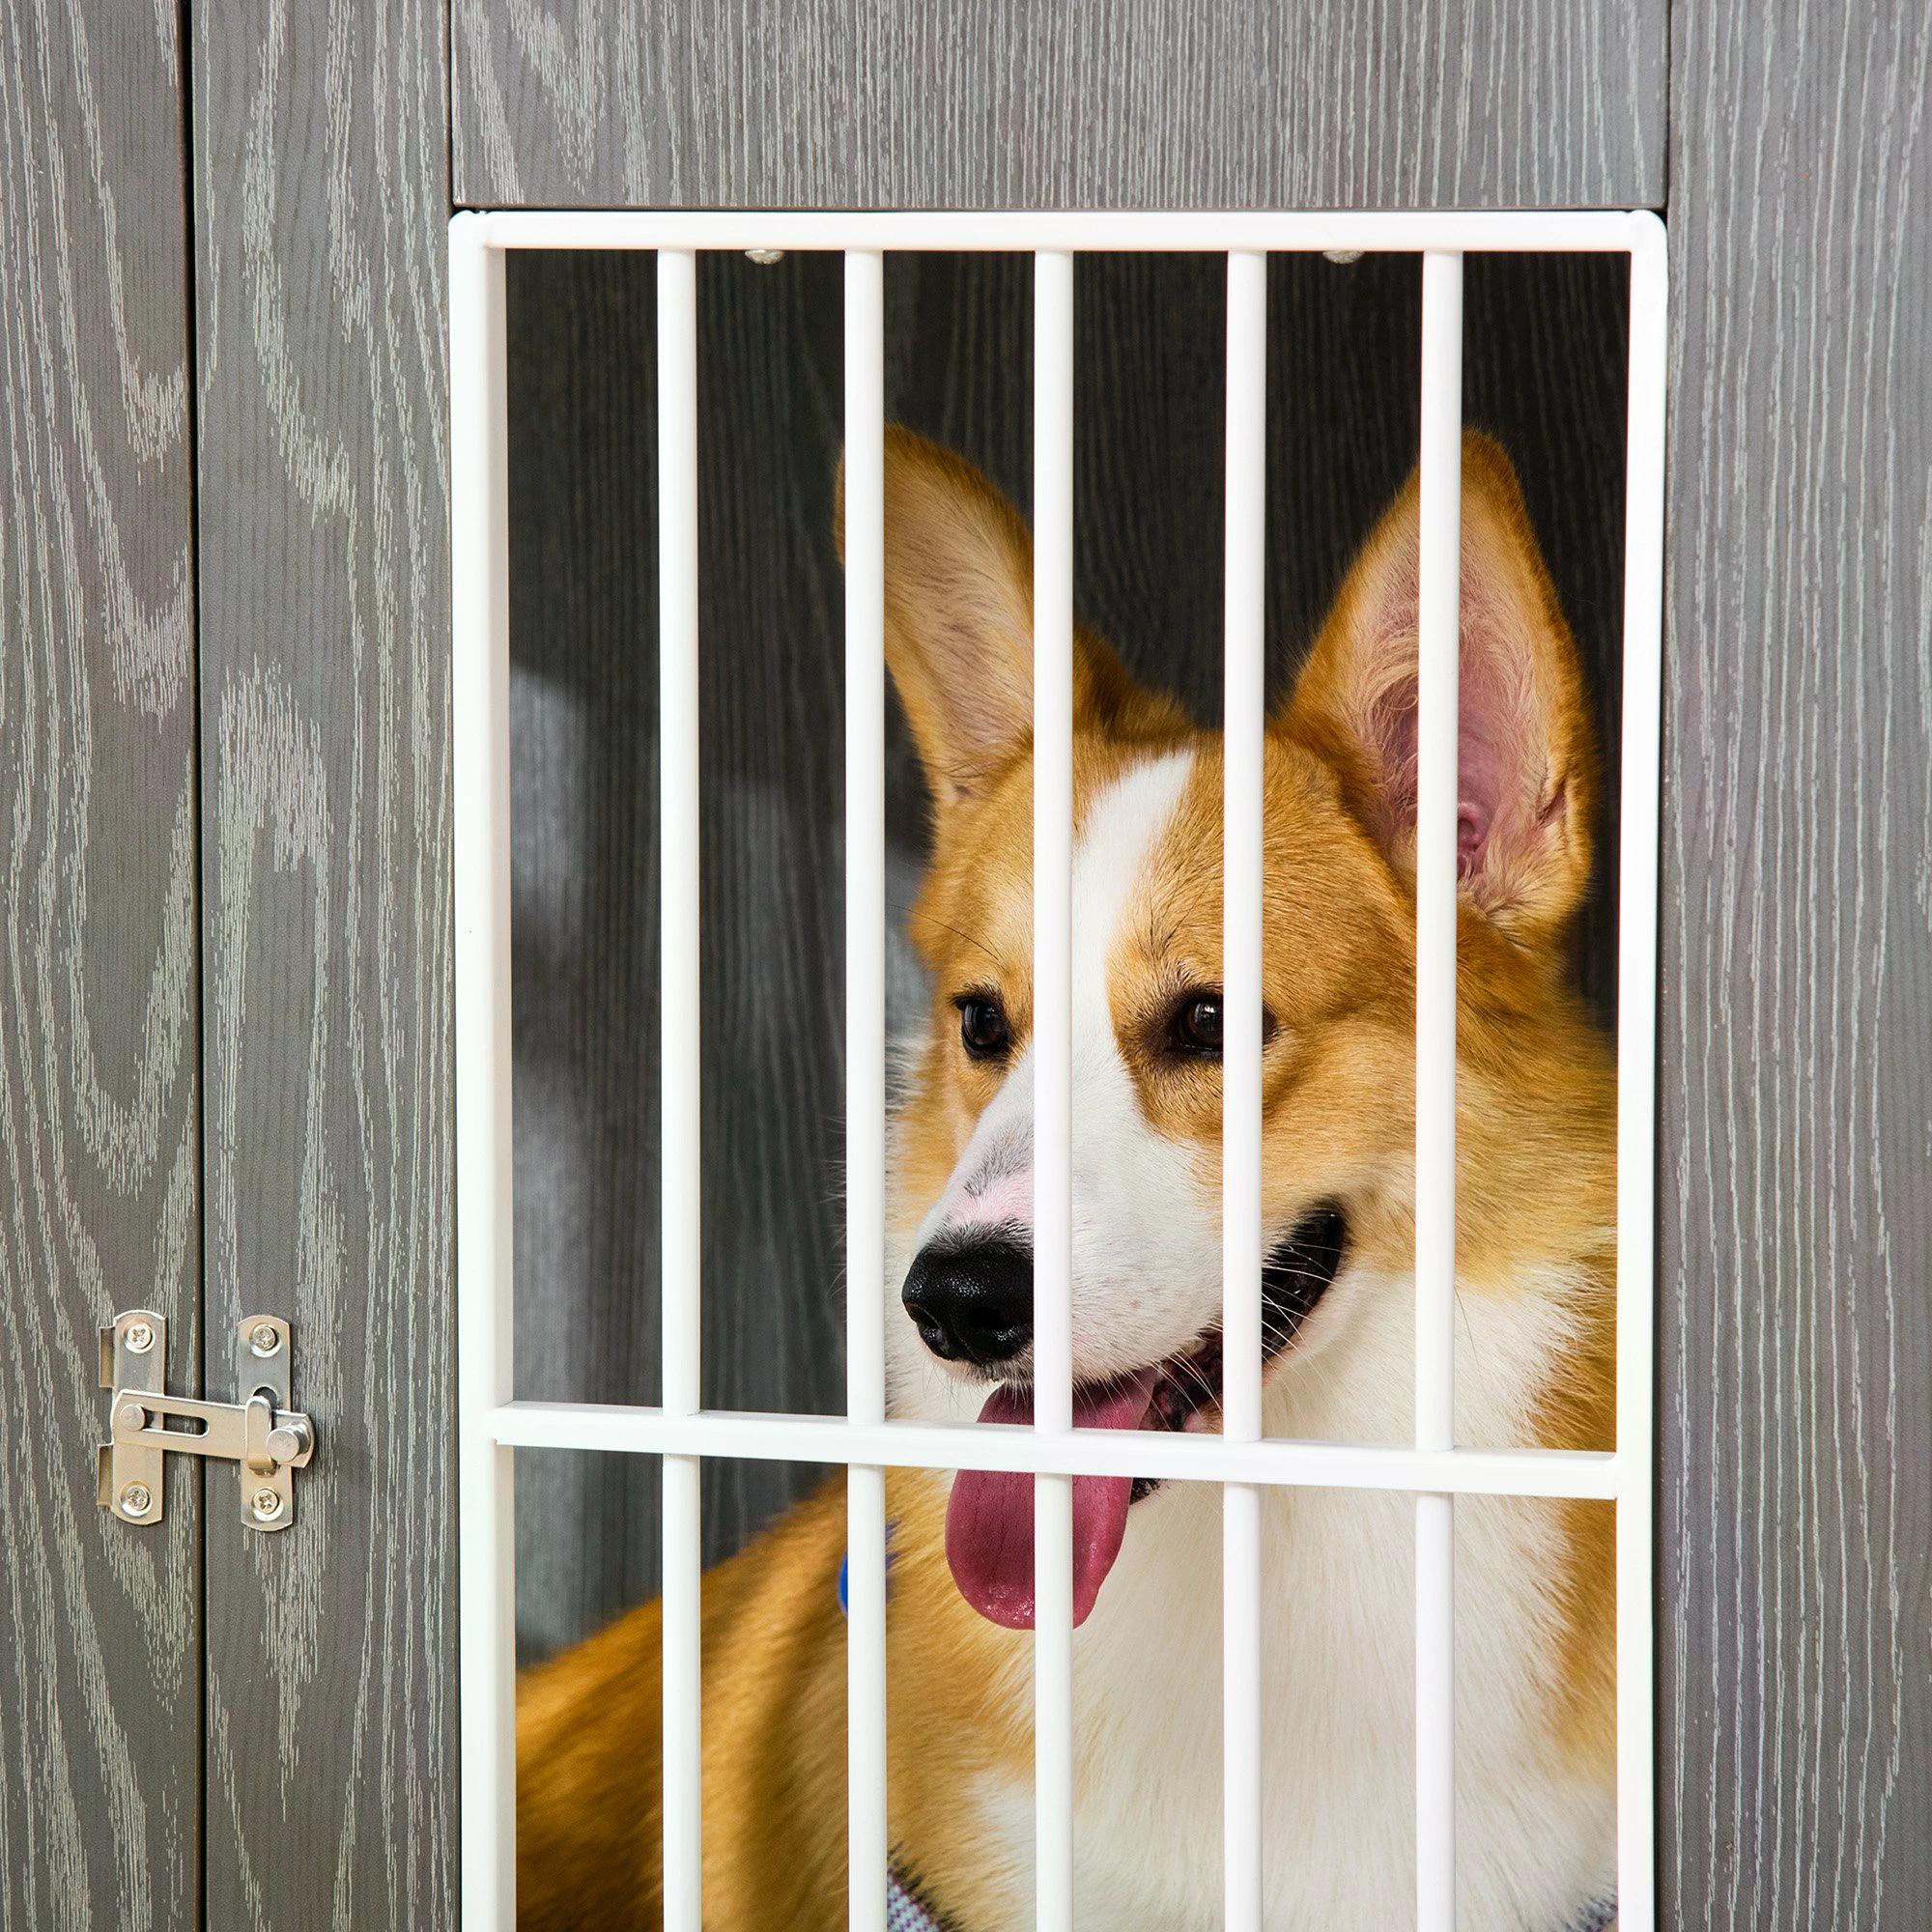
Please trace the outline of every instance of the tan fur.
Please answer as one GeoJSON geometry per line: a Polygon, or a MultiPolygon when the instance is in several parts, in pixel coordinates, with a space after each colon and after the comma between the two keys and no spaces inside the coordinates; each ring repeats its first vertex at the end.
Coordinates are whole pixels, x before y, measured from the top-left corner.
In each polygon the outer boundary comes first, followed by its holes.
{"type": "MultiPolygon", "coordinates": [[[[833,1931],[845,1923],[845,1643],[836,1586],[845,1542],[844,1480],[836,1477],[753,1545],[706,1576],[703,1605],[704,1891],[707,1924],[833,1931]]],[[[659,1907],[661,1609],[654,1602],[523,1679],[518,1696],[519,1924],[530,1928],[631,1928],[655,1921],[659,1907]]],[[[1002,1648],[1001,1637],[960,1599],[942,1555],[943,1499],[921,1475],[894,1471],[887,1486],[895,1550],[888,1625],[892,1815],[907,1868],[970,1918],[980,1880],[952,1793],[958,1778],[1026,1764],[1027,1740],[980,1692],[1002,1648]]]]}
{"type": "MultiPolygon", "coordinates": [[[[1505,457],[1472,437],[1464,462],[1465,578],[1482,585],[1534,718],[1543,761],[1525,842],[1463,908],[1459,937],[1459,1273],[1464,1293],[1503,1293],[1526,1268],[1568,1268],[1583,1281],[1574,1349],[1552,1368],[1535,1427],[1549,1447],[1611,1446],[1614,1089],[1608,1050],[1567,981],[1563,947],[1588,875],[1596,773],[1581,675],[1505,457]]],[[[1290,703],[1270,727],[1265,761],[1264,992],[1275,1025],[1264,1050],[1264,1208],[1276,1223],[1327,1197],[1348,1199],[1355,1258],[1399,1276],[1412,1257],[1413,849],[1385,825],[1361,734],[1378,697],[1377,659],[1413,546],[1413,483],[1362,550],[1290,703]]],[[[895,1139],[895,1219],[909,1229],[939,1195],[1001,1073],[958,1051],[955,996],[996,987],[1018,1039],[1030,1025],[1030,552],[1023,525],[974,470],[903,432],[888,435],[888,654],[935,794],[934,858],[911,927],[933,979],[933,1021],[895,1139]],[[1006,663],[975,716],[945,700],[947,658],[968,630],[1006,663]]],[[[844,1628],[834,1591],[844,1542],[843,1483],[836,1481],[704,1580],[705,1897],[709,1924],[831,1928],[844,1923],[844,1628]]],[[[658,1909],[659,1615],[652,1605],[526,1679],[519,1708],[519,1922],[531,1927],[652,1924],[658,1909]]],[[[1153,751],[1193,749],[1194,774],[1108,968],[1115,1030],[1145,1118],[1218,1180],[1219,1072],[1162,1055],[1158,1031],[1179,993],[1219,980],[1221,773],[1217,734],[1196,730],[1170,701],[1139,691],[1101,644],[1082,635],[1076,691],[1076,816],[1106,782],[1153,751]]],[[[989,1690],[1013,1641],[965,1605],[943,1557],[944,1489],[916,1471],[889,1481],[895,1555],[889,1610],[892,1828],[895,1860],[969,1932],[997,1932],[964,1796],[990,1770],[1025,1775],[1030,1741],[989,1690]]],[[[1610,1510],[1578,1503],[1566,1508],[1559,1700],[1549,1735],[1572,1761],[1605,1768],[1613,1746],[1610,1510]]]]}

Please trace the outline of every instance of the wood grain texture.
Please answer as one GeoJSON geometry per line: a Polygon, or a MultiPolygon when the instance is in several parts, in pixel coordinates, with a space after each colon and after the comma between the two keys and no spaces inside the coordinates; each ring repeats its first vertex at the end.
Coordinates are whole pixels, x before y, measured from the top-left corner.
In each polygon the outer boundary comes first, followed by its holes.
{"type": "Polygon", "coordinates": [[[1920,1928],[1932,1921],[1932,1621],[1926,1556],[1932,1536],[1932,343],[1925,298],[1932,282],[1932,15],[1916,3],[1828,8],[1784,0],[1771,9],[1675,8],[1671,166],[1675,361],[1671,480],[1662,1143],[1661,1856],[1665,1923],[1716,1928],[1920,1928]]]}
{"type": "Polygon", "coordinates": [[[0,1925],[42,1932],[193,1926],[198,1922],[200,1487],[192,1471],[169,1476],[163,1525],[131,1529],[97,1509],[93,1451],[106,1428],[94,1331],[119,1309],[148,1304],[170,1318],[173,1378],[191,1383],[198,1350],[200,1249],[196,1108],[195,736],[184,81],[174,9],[0,0],[0,1925]]]}
{"type": "Polygon", "coordinates": [[[895,0],[454,0],[456,194],[467,205],[1023,207],[1589,206],[1661,204],[1663,185],[1666,0],[1366,0],[1299,8],[1175,0],[1087,0],[1044,10],[1012,0],[924,7],[895,0]]]}
{"type": "Polygon", "coordinates": [[[206,1312],[211,1375],[228,1375],[227,1340],[242,1313],[265,1306],[295,1322],[295,1395],[317,1418],[319,1447],[290,1533],[260,1538],[213,1507],[208,1531],[208,1924],[226,1927],[430,1927],[453,1923],[456,1852],[452,1306],[444,16],[436,0],[307,7],[251,3],[197,9],[193,47],[199,427],[204,876],[206,1312]]]}
{"type": "MultiPolygon", "coordinates": [[[[653,263],[649,257],[516,256],[510,266],[518,1390],[530,1398],[652,1401],[657,1382],[656,1039],[656,972],[653,263]]],[[[842,407],[838,264],[797,255],[773,268],[707,256],[699,273],[704,782],[705,1400],[720,1406],[837,1409],[842,1403],[838,1174],[842,1098],[842,594],[829,526],[842,407]]],[[[1218,261],[1117,257],[1081,261],[1076,293],[1076,582],[1080,607],[1144,678],[1180,691],[1202,717],[1220,706],[1224,274],[1218,261]]],[[[1283,691],[1357,543],[1411,464],[1418,425],[1419,271],[1412,258],[1355,265],[1282,256],[1270,268],[1270,681],[1283,691]]],[[[1471,264],[1466,407],[1512,449],[1615,742],[1627,271],[1604,258],[1471,264]]],[[[968,453],[1024,505],[1031,476],[1031,265],[1018,257],[894,257],[887,266],[887,395],[890,413],[968,453]]],[[[527,1657],[582,1634],[657,1587],[657,1468],[638,1459],[527,1455],[519,1459],[519,1634],[527,1657]]],[[[707,1465],[706,1553],[725,1554],[814,1475],[777,1464],[707,1465]]],[[[889,876],[895,938],[923,856],[923,789],[895,718],[889,763],[889,876]]],[[[1606,1008],[1613,997],[1613,921],[1600,895],[1579,955],[1586,985],[1606,1008]]],[[[917,970],[900,939],[889,961],[889,1004],[901,1021],[923,1005],[917,970]]]]}

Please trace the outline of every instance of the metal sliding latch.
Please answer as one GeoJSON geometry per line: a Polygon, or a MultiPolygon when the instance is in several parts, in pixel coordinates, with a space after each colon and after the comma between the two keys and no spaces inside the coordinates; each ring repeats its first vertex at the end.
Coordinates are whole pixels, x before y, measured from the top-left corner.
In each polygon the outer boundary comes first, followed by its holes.
{"type": "Polygon", "coordinates": [[[291,1329],[286,1320],[262,1314],[243,1318],[234,1335],[240,1401],[226,1405],[166,1394],[164,1389],[167,1321],[150,1310],[132,1310],[99,1331],[99,1380],[111,1393],[110,1441],[99,1450],[98,1501],[127,1523],[156,1525],[164,1516],[163,1457],[170,1452],[232,1461],[239,1466],[241,1521],[256,1530],[287,1529],[294,1520],[293,1470],[308,1465],[315,1448],[310,1417],[291,1408],[291,1329]]]}

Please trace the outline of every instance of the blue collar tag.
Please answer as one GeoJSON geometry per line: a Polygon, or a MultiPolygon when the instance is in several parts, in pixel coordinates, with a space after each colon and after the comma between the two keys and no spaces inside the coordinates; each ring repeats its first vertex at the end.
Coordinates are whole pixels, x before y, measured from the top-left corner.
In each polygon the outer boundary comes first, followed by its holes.
{"type": "MultiPolygon", "coordinates": [[[[849,1551],[842,1553],[837,1582],[837,1599],[841,1614],[849,1617],[849,1551]]],[[[888,1594],[891,1586],[891,1573],[895,1560],[894,1543],[895,1524],[889,1520],[886,1526],[886,1563],[888,1594]]]]}

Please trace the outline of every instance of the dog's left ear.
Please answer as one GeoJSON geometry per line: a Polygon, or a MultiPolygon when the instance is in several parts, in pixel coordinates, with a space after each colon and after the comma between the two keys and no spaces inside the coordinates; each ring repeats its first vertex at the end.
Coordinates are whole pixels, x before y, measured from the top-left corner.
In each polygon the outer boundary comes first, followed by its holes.
{"type": "MultiPolygon", "coordinates": [[[[1468,432],[1463,449],[1461,595],[1459,850],[1463,892],[1499,926],[1524,942],[1552,936],[1568,922],[1588,884],[1597,776],[1594,746],[1579,658],[1533,538],[1514,470],[1498,444],[1468,432]]],[[[1418,484],[1413,474],[1353,563],[1286,709],[1281,727],[1321,755],[1340,776],[1345,798],[1401,872],[1413,872],[1416,797],[1418,539],[1418,484]]]]}

